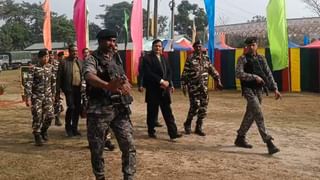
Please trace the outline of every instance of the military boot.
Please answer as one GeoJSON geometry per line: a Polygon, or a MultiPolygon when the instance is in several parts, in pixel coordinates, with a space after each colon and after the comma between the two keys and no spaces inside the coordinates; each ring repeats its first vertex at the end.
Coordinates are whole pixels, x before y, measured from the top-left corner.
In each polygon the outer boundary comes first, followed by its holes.
{"type": "Polygon", "coordinates": [[[40,133],[33,133],[34,135],[35,142],[35,146],[42,146],[43,144],[41,138],[40,133]]]}
{"type": "Polygon", "coordinates": [[[191,134],[191,123],[187,123],[187,120],[184,124],[185,135],[186,134],[191,134]]]}
{"type": "Polygon", "coordinates": [[[133,175],[131,175],[125,174],[123,180],[133,180],[133,178],[134,180],[133,175]]]}
{"type": "Polygon", "coordinates": [[[112,143],[110,140],[107,140],[105,143],[105,150],[107,147],[107,150],[112,151],[115,149],[115,145],[113,144],[112,143]]]}
{"type": "Polygon", "coordinates": [[[266,142],[268,150],[268,153],[271,155],[276,153],[280,151],[280,149],[275,146],[272,141],[274,139],[271,139],[267,141],[266,142]]]}
{"type": "Polygon", "coordinates": [[[41,130],[40,134],[42,138],[44,141],[48,141],[48,135],[47,130],[41,130]]]}
{"type": "Polygon", "coordinates": [[[196,126],[195,130],[195,134],[199,135],[200,136],[206,136],[206,135],[203,131],[202,127],[202,123],[197,123],[196,126]]]}
{"type": "Polygon", "coordinates": [[[238,135],[234,143],[237,147],[248,148],[252,148],[253,146],[246,141],[245,136],[240,136],[238,135]]]}
{"type": "Polygon", "coordinates": [[[55,118],[55,125],[58,126],[62,126],[62,122],[61,122],[59,117],[57,115],[55,118]]]}

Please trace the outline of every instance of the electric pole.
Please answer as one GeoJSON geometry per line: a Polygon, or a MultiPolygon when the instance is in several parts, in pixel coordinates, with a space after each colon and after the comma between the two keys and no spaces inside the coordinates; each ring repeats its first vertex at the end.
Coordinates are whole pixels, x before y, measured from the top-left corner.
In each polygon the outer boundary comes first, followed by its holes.
{"type": "Polygon", "coordinates": [[[176,1],[172,0],[171,1],[169,4],[169,6],[171,10],[171,29],[170,27],[171,38],[173,41],[174,37],[174,14],[175,2],[176,1]]]}
{"type": "Polygon", "coordinates": [[[149,19],[150,13],[150,0],[147,0],[147,24],[146,37],[147,41],[149,39],[150,27],[150,23],[149,19]]]}
{"type": "Polygon", "coordinates": [[[157,29],[158,23],[158,0],[154,0],[154,31],[153,38],[156,39],[157,39],[158,31],[158,27],[157,29]]]}

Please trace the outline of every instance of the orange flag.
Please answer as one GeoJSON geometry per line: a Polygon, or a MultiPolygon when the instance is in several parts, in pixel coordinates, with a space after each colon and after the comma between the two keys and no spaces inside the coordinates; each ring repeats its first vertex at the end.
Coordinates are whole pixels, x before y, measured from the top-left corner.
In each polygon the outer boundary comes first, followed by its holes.
{"type": "Polygon", "coordinates": [[[52,50],[51,37],[51,17],[50,4],[49,0],[45,0],[44,4],[42,6],[44,12],[44,16],[43,31],[43,35],[44,47],[48,49],[48,50],[52,50]]]}

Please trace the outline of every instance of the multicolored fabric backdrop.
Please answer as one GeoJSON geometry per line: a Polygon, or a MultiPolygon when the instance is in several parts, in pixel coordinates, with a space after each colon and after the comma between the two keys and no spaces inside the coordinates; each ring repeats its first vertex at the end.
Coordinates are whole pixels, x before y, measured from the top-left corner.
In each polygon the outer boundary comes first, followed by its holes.
{"type": "MultiPolygon", "coordinates": [[[[280,91],[289,92],[302,92],[300,91],[316,92],[320,93],[320,48],[289,48],[289,67],[278,71],[273,71],[274,77],[278,85],[280,91]]],[[[239,56],[243,54],[243,48],[237,48],[239,49],[221,50],[215,50],[215,60],[214,65],[221,75],[221,79],[225,89],[235,89],[239,90],[241,89],[239,80],[235,78],[235,67],[239,56]]],[[[176,88],[180,88],[180,76],[183,70],[186,58],[192,52],[188,51],[176,51],[172,52],[167,52],[164,54],[170,61],[171,67],[173,71],[173,82],[176,88]]],[[[134,85],[137,81],[137,77],[133,71],[132,51],[126,50],[128,51],[120,51],[120,54],[124,62],[124,67],[129,78],[134,85]]],[[[272,64],[270,52],[270,49],[259,48],[258,52],[266,57],[268,64],[272,69],[272,64]]],[[[209,79],[209,89],[214,89],[214,84],[212,78],[209,79]]]]}

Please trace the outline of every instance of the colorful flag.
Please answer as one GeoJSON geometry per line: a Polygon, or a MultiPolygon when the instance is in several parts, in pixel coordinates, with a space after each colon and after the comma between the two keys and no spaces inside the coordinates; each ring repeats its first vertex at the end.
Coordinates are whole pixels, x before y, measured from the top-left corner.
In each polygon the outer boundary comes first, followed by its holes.
{"type": "Polygon", "coordinates": [[[78,50],[79,57],[82,59],[83,57],[82,50],[85,48],[87,48],[87,31],[87,14],[86,16],[87,11],[86,4],[86,0],[75,0],[74,7],[74,11],[73,18],[76,35],[77,46],[78,50]]]}
{"type": "Polygon", "coordinates": [[[125,8],[124,10],[124,23],[125,37],[125,51],[127,49],[127,45],[129,37],[128,32],[128,23],[127,23],[129,19],[129,16],[125,8]]]}
{"type": "Polygon", "coordinates": [[[133,0],[133,5],[131,15],[131,20],[130,24],[131,34],[133,46],[133,65],[134,73],[137,74],[138,74],[138,70],[139,60],[142,53],[143,35],[143,26],[142,1],[140,0],[133,0]]]}
{"type": "Polygon", "coordinates": [[[267,8],[267,20],[268,36],[270,48],[270,50],[272,62],[273,71],[278,70],[284,69],[284,68],[288,67],[288,39],[287,24],[286,15],[285,4],[285,0],[270,0],[268,5],[267,8]]]}
{"type": "Polygon", "coordinates": [[[43,35],[44,47],[48,49],[48,50],[52,50],[51,33],[51,17],[50,4],[49,0],[45,0],[43,5],[42,6],[44,12],[44,16],[43,31],[43,35]]]}
{"type": "Polygon", "coordinates": [[[215,0],[204,0],[205,4],[205,6],[207,14],[209,27],[209,36],[208,47],[208,51],[209,57],[212,63],[214,62],[214,46],[215,42],[214,38],[215,30],[215,0]]]}

